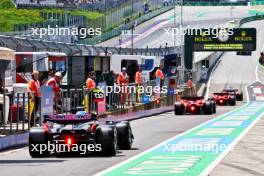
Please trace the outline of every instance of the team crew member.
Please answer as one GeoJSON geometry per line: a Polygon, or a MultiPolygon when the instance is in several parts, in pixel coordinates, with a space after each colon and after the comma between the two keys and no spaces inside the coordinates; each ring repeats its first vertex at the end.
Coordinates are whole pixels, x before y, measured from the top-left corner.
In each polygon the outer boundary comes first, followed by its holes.
{"type": "MultiPolygon", "coordinates": [[[[142,66],[139,66],[139,69],[136,73],[135,78],[135,82],[137,86],[141,86],[143,82],[142,75],[142,66]]],[[[136,101],[139,102],[140,100],[140,94],[137,90],[136,95],[136,101]]]]}
{"type": "Polygon", "coordinates": [[[162,81],[164,79],[164,75],[161,69],[159,68],[161,67],[158,67],[155,73],[155,77],[158,78],[160,78],[162,81]]]}
{"type": "Polygon", "coordinates": [[[86,81],[86,87],[88,91],[86,103],[87,103],[86,106],[87,107],[89,108],[87,110],[90,114],[91,110],[93,101],[92,96],[92,91],[96,88],[96,84],[94,80],[94,75],[91,71],[90,75],[89,73],[86,81]]]}
{"type": "Polygon", "coordinates": [[[164,74],[160,68],[161,67],[158,67],[155,73],[155,78],[159,78],[160,80],[160,89],[162,87],[164,78],[165,77],[164,74]]]}
{"type": "Polygon", "coordinates": [[[189,91],[189,95],[192,96],[196,93],[195,92],[193,84],[192,77],[190,77],[187,83],[188,85],[189,91]]]}
{"type": "Polygon", "coordinates": [[[96,84],[94,80],[94,76],[92,72],[91,74],[89,74],[87,79],[86,82],[86,88],[91,91],[92,90],[96,88],[96,84]]]}
{"type": "Polygon", "coordinates": [[[34,106],[33,105],[33,110],[30,111],[30,126],[34,126],[35,124],[35,122],[36,114],[39,109],[40,102],[41,96],[41,90],[40,83],[38,79],[39,79],[39,72],[37,71],[33,71],[32,75],[32,79],[29,81],[28,86],[28,91],[29,89],[31,99],[30,100],[34,106]]]}
{"type": "Polygon", "coordinates": [[[139,66],[139,69],[136,73],[135,78],[135,82],[137,85],[141,85],[143,80],[142,77],[142,66],[139,66]]]}
{"type": "Polygon", "coordinates": [[[51,86],[52,87],[55,94],[55,98],[58,99],[60,98],[61,94],[60,88],[59,85],[62,79],[62,74],[60,72],[56,72],[54,76],[54,77],[49,80],[48,79],[47,86],[51,86]]]}
{"type": "Polygon", "coordinates": [[[128,83],[128,76],[126,72],[126,68],[124,67],[123,66],[122,71],[123,72],[119,73],[117,81],[118,81],[118,83],[120,86],[125,85],[128,83]]]}
{"type": "Polygon", "coordinates": [[[56,72],[54,76],[54,77],[49,80],[48,79],[47,86],[51,86],[53,89],[55,96],[54,100],[55,102],[55,108],[56,110],[60,109],[60,104],[62,104],[61,99],[60,101],[61,96],[61,92],[60,87],[59,85],[62,79],[62,75],[61,72],[56,72]]]}
{"type": "Polygon", "coordinates": [[[121,89],[120,100],[121,103],[123,106],[126,100],[126,86],[128,82],[128,76],[126,72],[126,68],[124,67],[123,66],[122,71],[123,72],[119,73],[117,81],[119,86],[120,86],[121,89]]]}

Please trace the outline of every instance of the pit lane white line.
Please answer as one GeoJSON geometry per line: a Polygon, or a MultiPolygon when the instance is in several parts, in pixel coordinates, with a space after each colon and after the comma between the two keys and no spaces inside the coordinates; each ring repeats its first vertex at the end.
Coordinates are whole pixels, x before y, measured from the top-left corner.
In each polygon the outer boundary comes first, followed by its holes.
{"type": "Polygon", "coordinates": [[[21,149],[16,149],[5,152],[0,153],[0,156],[2,156],[13,153],[23,150],[25,148],[19,148],[21,149]]]}

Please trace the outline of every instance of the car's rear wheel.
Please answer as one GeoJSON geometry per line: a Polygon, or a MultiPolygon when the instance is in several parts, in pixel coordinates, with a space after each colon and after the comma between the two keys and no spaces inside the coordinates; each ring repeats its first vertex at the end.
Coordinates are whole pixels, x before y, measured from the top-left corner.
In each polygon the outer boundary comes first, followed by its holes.
{"type": "Polygon", "coordinates": [[[184,109],[182,105],[180,104],[182,103],[176,102],[175,105],[174,109],[175,113],[175,115],[183,115],[184,109]]]}
{"type": "Polygon", "coordinates": [[[232,97],[231,95],[228,101],[231,106],[235,106],[236,104],[236,97],[232,95],[232,97]]]}
{"type": "Polygon", "coordinates": [[[211,101],[206,101],[204,107],[204,113],[208,115],[214,114],[213,113],[213,105],[211,101]]]}
{"type": "Polygon", "coordinates": [[[33,158],[47,157],[51,154],[50,153],[48,150],[48,146],[49,136],[48,132],[45,131],[44,128],[40,127],[34,127],[30,129],[29,136],[29,148],[28,146],[30,156],[33,158]]]}
{"type": "Polygon", "coordinates": [[[243,92],[242,92],[236,96],[237,101],[243,101],[243,92]]]}
{"type": "Polygon", "coordinates": [[[211,101],[212,103],[213,109],[213,113],[216,113],[216,102],[215,101],[211,101]]]}
{"type": "Polygon", "coordinates": [[[96,144],[102,145],[101,146],[101,151],[98,153],[105,156],[115,156],[117,152],[118,144],[118,139],[116,127],[112,126],[98,126],[96,130],[96,144]]]}
{"type": "Polygon", "coordinates": [[[131,149],[134,137],[133,136],[131,127],[129,123],[130,122],[124,121],[122,121],[116,124],[116,125],[118,137],[118,149],[122,149],[127,150],[131,149]]]}

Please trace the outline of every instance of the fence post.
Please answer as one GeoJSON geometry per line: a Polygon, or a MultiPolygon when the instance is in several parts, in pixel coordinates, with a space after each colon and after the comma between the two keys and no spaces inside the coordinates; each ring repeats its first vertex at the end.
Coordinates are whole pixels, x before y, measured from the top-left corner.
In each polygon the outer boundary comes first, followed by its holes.
{"type": "Polygon", "coordinates": [[[19,110],[20,112],[19,105],[19,99],[20,93],[17,93],[16,102],[17,100],[16,104],[17,108],[16,106],[17,110],[16,115],[16,131],[18,131],[19,125],[18,121],[19,123],[19,110]]]}

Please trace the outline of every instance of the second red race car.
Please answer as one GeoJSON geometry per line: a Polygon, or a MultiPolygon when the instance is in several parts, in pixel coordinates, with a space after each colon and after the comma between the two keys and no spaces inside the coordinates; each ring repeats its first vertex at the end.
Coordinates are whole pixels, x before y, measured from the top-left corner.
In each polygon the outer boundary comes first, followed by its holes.
{"type": "Polygon", "coordinates": [[[202,113],[207,114],[211,114],[216,113],[216,106],[215,101],[211,100],[205,100],[204,97],[182,97],[180,101],[175,103],[174,112],[175,110],[175,115],[182,115],[185,113],[198,114],[202,113]]]}
{"type": "Polygon", "coordinates": [[[236,96],[236,100],[239,101],[243,101],[243,93],[241,90],[239,93],[239,90],[231,87],[229,88],[224,89],[223,88],[222,93],[229,93],[231,95],[235,95],[236,96]]]}
{"type": "Polygon", "coordinates": [[[225,92],[220,92],[222,93],[213,93],[212,101],[213,100],[215,101],[217,105],[228,105],[228,104],[232,106],[236,105],[236,96],[225,92]]]}

